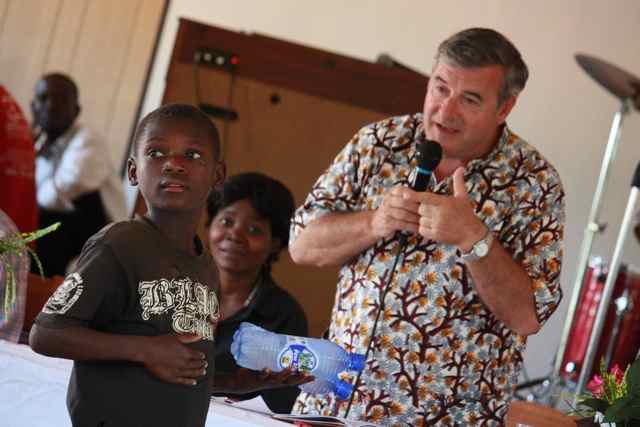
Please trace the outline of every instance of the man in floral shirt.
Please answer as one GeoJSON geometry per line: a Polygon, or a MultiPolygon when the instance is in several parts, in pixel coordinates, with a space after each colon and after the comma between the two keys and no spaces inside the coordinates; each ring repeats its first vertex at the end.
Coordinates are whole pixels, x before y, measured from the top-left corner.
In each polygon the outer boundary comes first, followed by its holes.
{"type": "MultiPolygon", "coordinates": [[[[295,262],[313,265],[341,265],[329,338],[350,351],[364,353],[373,339],[365,368],[358,383],[348,417],[388,425],[501,425],[520,370],[527,336],[537,332],[561,300],[560,275],[564,221],[564,193],[557,171],[537,150],[508,129],[505,122],[527,80],[528,70],[516,48],[502,35],[492,30],[475,28],[458,33],[441,43],[427,90],[423,113],[384,120],[361,129],[320,177],[293,219],[290,251],[295,262]],[[444,154],[425,193],[410,190],[416,164],[416,143],[425,137],[440,142],[444,154]],[[371,332],[389,275],[392,279],[374,337],[371,332]],[[406,247],[399,244],[400,233],[408,236],[406,247]],[[399,263],[394,272],[392,266],[399,251],[399,263]]],[[[337,401],[333,395],[313,396],[302,393],[293,409],[298,412],[344,415],[349,402],[337,401]]]]}

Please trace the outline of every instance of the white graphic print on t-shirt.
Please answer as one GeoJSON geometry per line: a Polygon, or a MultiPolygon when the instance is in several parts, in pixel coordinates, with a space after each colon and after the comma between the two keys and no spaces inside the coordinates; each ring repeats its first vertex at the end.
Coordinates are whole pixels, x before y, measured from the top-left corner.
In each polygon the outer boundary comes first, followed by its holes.
{"type": "Polygon", "coordinates": [[[149,320],[151,316],[164,315],[172,310],[172,329],[178,333],[189,333],[196,334],[205,339],[213,341],[215,327],[219,318],[219,304],[216,293],[205,285],[187,278],[180,279],[162,279],[151,281],[141,281],[138,286],[138,291],[141,296],[140,303],[142,310],[142,316],[143,320],[149,320]]]}
{"type": "Polygon", "coordinates": [[[66,277],[64,281],[56,290],[48,300],[42,310],[43,313],[52,314],[63,314],[67,312],[70,307],[74,304],[83,292],[83,280],[78,273],[72,273],[66,277]]]}

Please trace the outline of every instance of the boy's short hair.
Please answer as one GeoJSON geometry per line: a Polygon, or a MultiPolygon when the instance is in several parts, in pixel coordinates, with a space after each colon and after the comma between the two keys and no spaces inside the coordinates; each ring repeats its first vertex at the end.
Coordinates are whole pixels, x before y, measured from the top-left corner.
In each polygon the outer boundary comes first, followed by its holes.
{"type": "Polygon", "coordinates": [[[208,134],[213,144],[215,160],[220,160],[220,138],[218,130],[215,125],[207,115],[196,107],[188,104],[170,103],[172,104],[166,104],[149,113],[139,122],[134,135],[132,151],[134,158],[137,154],[138,140],[144,135],[150,125],[164,120],[183,119],[190,120],[208,134]]]}
{"type": "MultiPolygon", "coordinates": [[[[295,209],[294,199],[290,190],[281,182],[266,175],[255,172],[237,174],[226,180],[221,191],[211,193],[207,204],[208,226],[220,210],[224,209],[238,201],[247,199],[259,215],[270,223],[272,237],[280,240],[282,250],[288,246],[290,221],[295,209]]],[[[273,254],[267,261],[268,266],[277,259],[277,254],[273,254]]]]}

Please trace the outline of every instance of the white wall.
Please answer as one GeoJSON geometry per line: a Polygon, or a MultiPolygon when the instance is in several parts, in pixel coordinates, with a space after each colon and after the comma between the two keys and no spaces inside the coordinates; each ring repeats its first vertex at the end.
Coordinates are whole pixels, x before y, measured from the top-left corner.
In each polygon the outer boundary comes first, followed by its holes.
{"type": "MultiPolygon", "coordinates": [[[[409,66],[429,72],[437,43],[454,32],[470,26],[492,27],[508,35],[521,51],[530,68],[531,78],[509,120],[511,128],[537,146],[559,170],[567,193],[566,251],[562,279],[565,297],[560,308],[538,335],[529,340],[525,366],[533,377],[547,373],[556,350],[575,276],[578,252],[593,196],[613,115],[619,107],[619,102],[587,76],[572,58],[576,52],[588,53],[609,61],[640,77],[640,46],[638,35],[640,20],[640,0],[620,0],[605,2],[598,0],[544,0],[535,2],[514,0],[455,1],[381,0],[326,0],[319,2],[292,0],[237,0],[233,1],[193,0],[173,0],[171,4],[144,108],[148,112],[159,105],[164,88],[164,80],[180,17],[185,17],[225,28],[259,33],[372,61],[380,52],[387,52],[409,66]]],[[[609,224],[607,231],[596,239],[593,252],[610,260],[629,193],[629,184],[636,164],[640,158],[640,117],[635,110],[626,119],[618,152],[614,163],[604,199],[601,219],[609,224]]],[[[625,261],[640,265],[640,245],[630,236],[625,249],[625,261]]]]}

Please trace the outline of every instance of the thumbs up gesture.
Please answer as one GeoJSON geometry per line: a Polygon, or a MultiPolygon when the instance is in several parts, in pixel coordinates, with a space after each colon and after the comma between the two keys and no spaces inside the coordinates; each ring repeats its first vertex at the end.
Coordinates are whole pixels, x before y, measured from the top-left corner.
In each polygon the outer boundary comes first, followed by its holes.
{"type": "Polygon", "coordinates": [[[442,243],[455,245],[464,253],[468,252],[475,243],[486,235],[487,229],[481,220],[475,215],[473,205],[466,190],[464,179],[464,169],[460,166],[453,174],[453,196],[441,195],[427,192],[422,194],[418,211],[420,216],[419,223],[419,234],[426,238],[442,243]]]}

